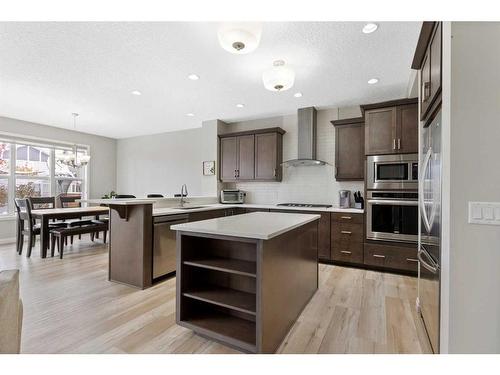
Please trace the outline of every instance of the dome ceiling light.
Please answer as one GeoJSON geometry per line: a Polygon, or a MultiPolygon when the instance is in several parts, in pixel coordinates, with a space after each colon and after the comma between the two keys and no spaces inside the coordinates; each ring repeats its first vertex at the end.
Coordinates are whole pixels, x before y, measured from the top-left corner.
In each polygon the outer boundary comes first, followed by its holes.
{"type": "Polygon", "coordinates": [[[262,28],[261,23],[225,23],[220,26],[218,32],[218,37],[220,45],[227,51],[234,54],[246,54],[252,52],[258,47],[260,40],[262,28]]]}
{"type": "Polygon", "coordinates": [[[285,62],[282,60],[277,60],[273,62],[273,67],[270,69],[265,71],[262,77],[265,88],[271,91],[285,91],[293,87],[295,77],[295,73],[292,69],[287,66],[285,66],[285,62]]]}

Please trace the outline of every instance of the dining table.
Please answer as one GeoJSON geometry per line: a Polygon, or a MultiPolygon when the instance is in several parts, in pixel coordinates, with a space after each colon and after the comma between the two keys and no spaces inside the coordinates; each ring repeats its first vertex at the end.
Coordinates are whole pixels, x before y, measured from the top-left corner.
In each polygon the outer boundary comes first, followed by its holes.
{"type": "Polygon", "coordinates": [[[109,208],[100,206],[90,206],[88,207],[79,207],[57,208],[37,209],[31,210],[32,218],[35,219],[40,220],[40,254],[42,258],[46,258],[49,245],[50,237],[49,224],[51,220],[66,220],[90,216],[96,217],[109,213],[109,208]]]}

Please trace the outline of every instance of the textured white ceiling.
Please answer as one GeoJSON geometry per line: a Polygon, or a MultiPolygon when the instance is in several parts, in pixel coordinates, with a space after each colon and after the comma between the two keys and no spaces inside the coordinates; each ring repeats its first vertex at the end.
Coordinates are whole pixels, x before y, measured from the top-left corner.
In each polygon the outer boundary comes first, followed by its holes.
{"type": "Polygon", "coordinates": [[[382,22],[374,34],[361,33],[362,22],[280,22],[264,24],[260,46],[249,55],[233,55],[222,49],[217,40],[217,23],[193,22],[131,23],[106,22],[102,23],[26,23],[4,22],[0,25],[0,115],[69,129],[73,128],[71,113],[78,112],[77,131],[119,138],[199,127],[203,120],[220,119],[230,121],[292,113],[298,108],[308,106],[325,107],[354,105],[405,97],[408,84],[411,63],[420,28],[420,22],[382,22]],[[284,59],[296,72],[295,86],[291,90],[279,93],[267,91],[262,85],[261,74],[276,59],[284,59]],[[193,81],[186,79],[189,73],[197,73],[201,80],[193,81]],[[381,79],[377,85],[368,85],[367,80],[373,77],[381,79]],[[132,90],[141,90],[142,96],[131,95],[132,90]],[[292,96],[299,90],[304,96],[299,99],[292,96]],[[236,103],[245,103],[245,108],[237,108],[236,103]],[[194,113],[195,117],[187,117],[185,113],[194,113]]]}

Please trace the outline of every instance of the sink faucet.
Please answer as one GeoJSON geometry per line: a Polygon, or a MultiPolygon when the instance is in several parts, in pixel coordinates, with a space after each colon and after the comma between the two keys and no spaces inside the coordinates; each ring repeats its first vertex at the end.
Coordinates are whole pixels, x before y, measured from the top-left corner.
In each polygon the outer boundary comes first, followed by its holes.
{"type": "Polygon", "coordinates": [[[181,195],[180,202],[180,206],[183,207],[185,203],[190,203],[184,199],[188,194],[187,185],[185,184],[183,184],[181,188],[181,195]]]}

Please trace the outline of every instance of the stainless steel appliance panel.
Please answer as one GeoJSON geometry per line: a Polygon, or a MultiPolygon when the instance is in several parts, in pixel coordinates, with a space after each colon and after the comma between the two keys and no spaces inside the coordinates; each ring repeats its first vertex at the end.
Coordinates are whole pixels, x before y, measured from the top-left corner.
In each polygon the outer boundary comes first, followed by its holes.
{"type": "Polygon", "coordinates": [[[418,189],[418,154],[400,154],[396,155],[376,155],[367,157],[367,190],[392,189],[418,189]]]}
{"type": "Polygon", "coordinates": [[[419,181],[420,240],[419,253],[419,309],[434,353],[439,353],[440,305],[440,281],[441,259],[441,185],[442,181],[441,138],[441,115],[439,112],[429,126],[423,129],[421,148],[421,169],[419,181]]]}
{"type": "Polygon", "coordinates": [[[366,238],[372,240],[378,240],[402,242],[417,242],[418,238],[418,193],[410,191],[368,191],[366,208],[367,212],[366,229],[366,238]]]}
{"type": "Polygon", "coordinates": [[[168,215],[164,216],[154,217],[153,226],[153,280],[171,273],[176,270],[176,231],[170,229],[171,224],[172,225],[188,222],[188,215],[168,215]]]}

